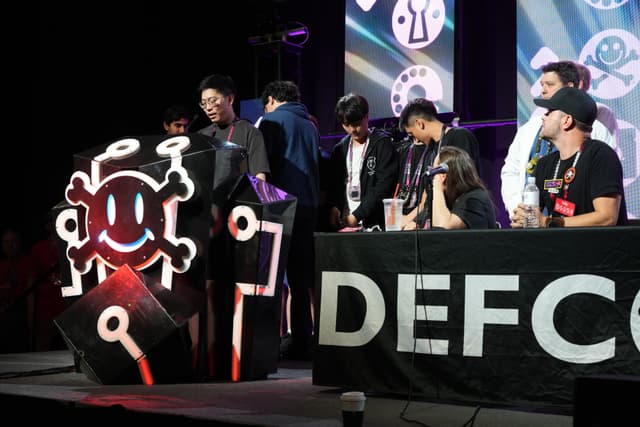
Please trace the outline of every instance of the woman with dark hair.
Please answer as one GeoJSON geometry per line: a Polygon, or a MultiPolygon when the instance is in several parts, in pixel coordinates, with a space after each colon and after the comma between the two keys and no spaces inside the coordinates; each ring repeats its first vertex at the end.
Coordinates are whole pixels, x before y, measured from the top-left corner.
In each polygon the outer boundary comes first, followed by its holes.
{"type": "Polygon", "coordinates": [[[490,229],[497,228],[495,206],[487,189],[480,178],[474,163],[467,152],[454,146],[446,146],[441,149],[434,162],[434,168],[446,164],[449,170],[445,173],[433,175],[433,195],[431,224],[433,228],[456,229],[490,229]]]}

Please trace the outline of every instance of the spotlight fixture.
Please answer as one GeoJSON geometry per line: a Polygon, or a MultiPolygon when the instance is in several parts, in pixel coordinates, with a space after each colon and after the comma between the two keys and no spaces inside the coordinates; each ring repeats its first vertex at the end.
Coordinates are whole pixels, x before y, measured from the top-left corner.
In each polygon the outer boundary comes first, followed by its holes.
{"type": "Polygon", "coordinates": [[[302,47],[308,40],[309,36],[308,27],[302,23],[294,22],[295,26],[287,27],[286,25],[284,29],[268,33],[248,37],[248,43],[251,45],[256,45],[268,43],[276,41],[282,41],[302,47]]]}

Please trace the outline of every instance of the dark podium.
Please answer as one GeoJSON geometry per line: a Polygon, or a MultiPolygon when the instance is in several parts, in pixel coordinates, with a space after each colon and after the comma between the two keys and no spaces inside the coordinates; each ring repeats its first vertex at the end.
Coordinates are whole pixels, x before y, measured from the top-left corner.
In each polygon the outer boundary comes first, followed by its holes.
{"type": "Polygon", "coordinates": [[[127,137],[74,155],[74,172],[65,193],[65,200],[54,208],[61,258],[62,292],[69,307],[54,321],[76,359],[78,367],[91,379],[101,383],[164,383],[214,379],[239,381],[265,378],[276,369],[278,352],[280,296],[295,206],[295,198],[246,174],[246,150],[240,146],[198,134],[175,136],[158,135],[127,137]]]}

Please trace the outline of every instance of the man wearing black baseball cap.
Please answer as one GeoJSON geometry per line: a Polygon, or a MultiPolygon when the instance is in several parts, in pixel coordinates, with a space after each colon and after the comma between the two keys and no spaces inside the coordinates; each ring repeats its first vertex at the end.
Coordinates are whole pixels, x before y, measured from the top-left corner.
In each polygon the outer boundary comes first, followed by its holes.
{"type": "MultiPolygon", "coordinates": [[[[541,136],[555,144],[557,151],[540,158],[535,174],[536,182],[541,194],[540,206],[544,209],[540,214],[540,224],[548,226],[598,226],[623,225],[627,223],[626,206],[624,196],[622,166],[618,157],[614,150],[604,142],[590,139],[591,127],[597,115],[597,107],[595,102],[586,92],[574,87],[565,87],[557,91],[550,99],[534,99],[535,104],[549,110],[543,117],[541,136]]],[[[523,205],[519,204],[511,218],[513,227],[522,227],[522,221],[524,216],[523,205]]]]}
{"type": "Polygon", "coordinates": [[[551,112],[555,110],[560,110],[568,114],[572,115],[574,119],[589,127],[589,132],[591,131],[591,127],[597,116],[597,107],[595,101],[585,92],[573,87],[565,87],[558,90],[551,98],[547,99],[542,98],[534,99],[534,103],[539,106],[547,109],[551,112]]]}

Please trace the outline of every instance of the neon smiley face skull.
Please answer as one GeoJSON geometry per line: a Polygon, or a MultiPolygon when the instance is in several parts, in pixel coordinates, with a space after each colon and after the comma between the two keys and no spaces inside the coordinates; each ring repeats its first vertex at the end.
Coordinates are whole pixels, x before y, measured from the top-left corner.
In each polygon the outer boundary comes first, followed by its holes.
{"type": "Polygon", "coordinates": [[[167,207],[174,200],[186,201],[193,195],[194,186],[185,169],[180,167],[167,170],[165,181],[159,184],[146,174],[136,171],[122,171],[110,175],[97,186],[91,185],[88,175],[83,172],[75,172],[66,191],[67,200],[74,205],[82,205],[86,208],[85,223],[87,237],[76,246],[70,245],[67,254],[74,263],[74,267],[82,274],[88,271],[94,258],[98,257],[114,270],[127,263],[138,271],[150,265],[162,255],[170,258],[173,269],[180,272],[187,268],[191,259],[195,256],[194,245],[189,239],[177,239],[172,235],[171,219],[167,207]]]}

